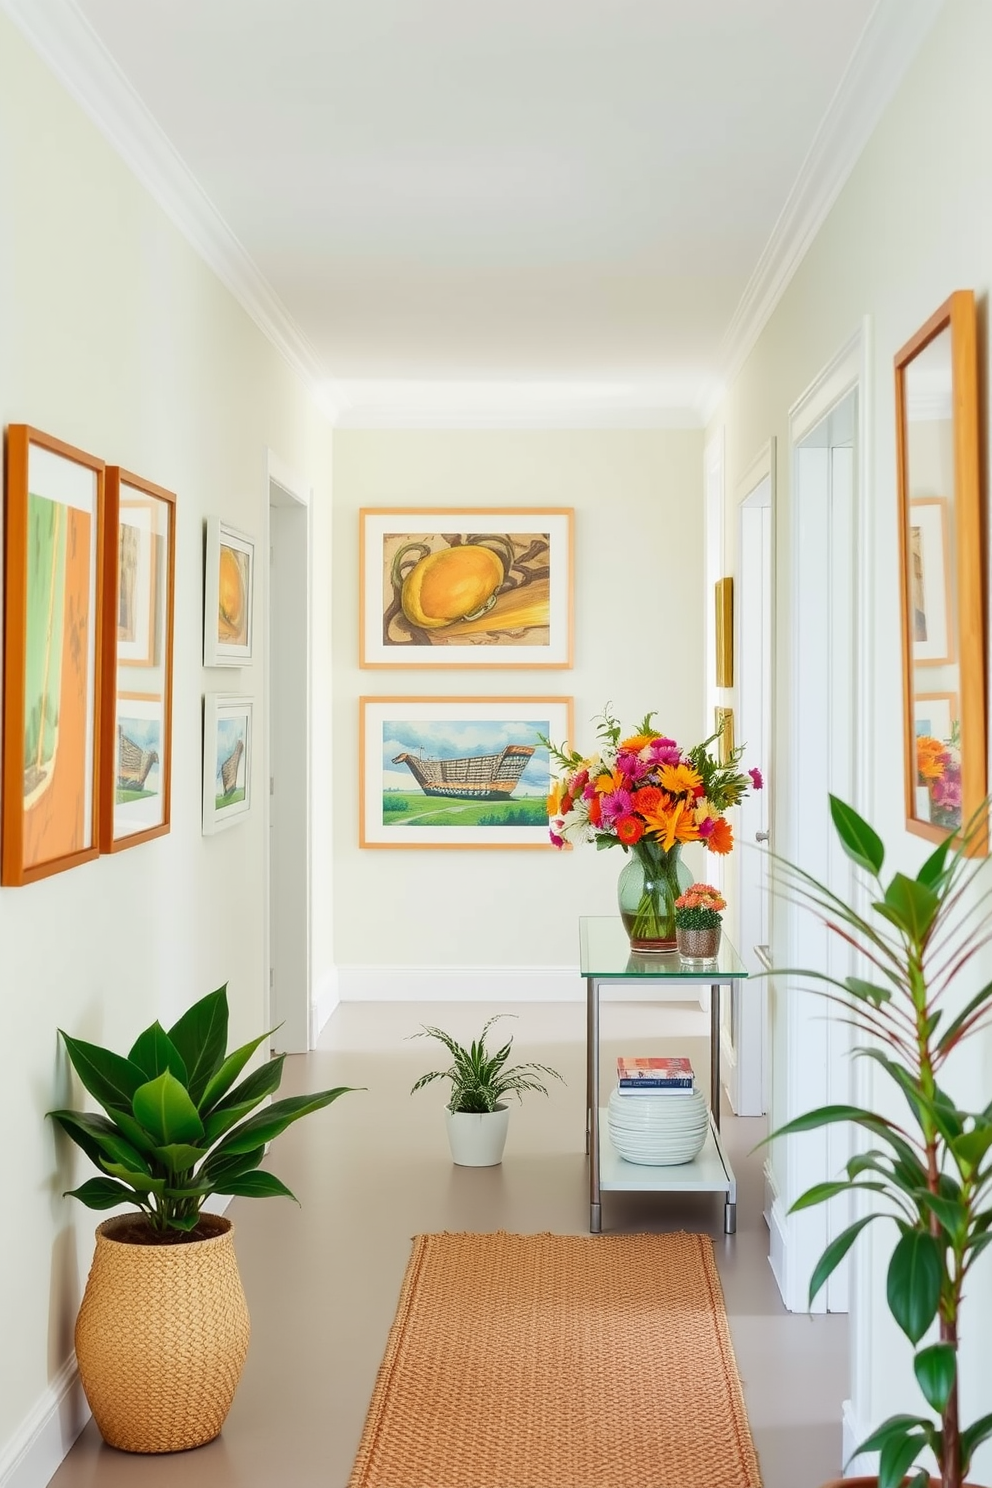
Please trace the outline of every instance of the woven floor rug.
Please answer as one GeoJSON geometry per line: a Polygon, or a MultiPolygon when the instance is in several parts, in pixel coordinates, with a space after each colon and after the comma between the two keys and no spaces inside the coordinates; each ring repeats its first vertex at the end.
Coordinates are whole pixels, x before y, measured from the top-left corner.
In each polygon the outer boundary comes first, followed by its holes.
{"type": "Polygon", "coordinates": [[[500,1234],[432,1234],[417,1236],[348,1488],[760,1488],[760,1478],[743,1402],[710,1238],[688,1233],[590,1237],[500,1234]]]}

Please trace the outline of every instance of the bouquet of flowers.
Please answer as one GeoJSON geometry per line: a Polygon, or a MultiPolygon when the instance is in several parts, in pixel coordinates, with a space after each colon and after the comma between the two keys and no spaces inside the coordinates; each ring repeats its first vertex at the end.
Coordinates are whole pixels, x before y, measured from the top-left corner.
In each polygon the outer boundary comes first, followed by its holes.
{"type": "Polygon", "coordinates": [[[759,769],[740,770],[745,746],[736,747],[723,762],[709,751],[720,735],[714,735],[687,750],[652,726],[653,712],[647,713],[635,732],[627,735],[607,707],[597,722],[598,751],[588,756],[544,740],[559,771],[548,800],[551,842],[557,847],[593,841],[599,850],[618,845],[633,855],[641,871],[630,875],[629,894],[637,898],[625,908],[623,875],[620,888],[621,913],[635,949],[659,949],[675,945],[675,900],[692,879],[678,858],[683,843],[701,842],[709,851],[725,855],[733,849],[733,832],[725,814],[751,790],[763,788],[759,769]]]}
{"type": "Polygon", "coordinates": [[[962,790],[960,756],[953,740],[945,743],[929,735],[920,735],[916,740],[918,784],[927,788],[929,803],[929,818],[932,823],[952,829],[960,828],[962,824],[962,790]]]}

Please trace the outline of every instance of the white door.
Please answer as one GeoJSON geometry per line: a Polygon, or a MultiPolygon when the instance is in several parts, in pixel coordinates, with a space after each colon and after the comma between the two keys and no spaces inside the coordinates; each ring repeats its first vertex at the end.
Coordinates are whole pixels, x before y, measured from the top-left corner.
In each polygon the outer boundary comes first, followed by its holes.
{"type": "MultiPolygon", "coordinates": [[[[739,907],[739,951],[751,977],[766,970],[769,939],[768,869],[765,847],[770,837],[770,793],[774,786],[774,772],[771,766],[772,728],[773,595],[774,591],[773,510],[774,444],[772,440],[741,484],[743,496],[739,508],[738,585],[735,665],[737,738],[748,747],[742,764],[762,770],[765,788],[748,793],[740,807],[737,849],[733,856],[734,896],[739,907]]],[[[722,1050],[728,1095],[735,1114],[754,1117],[766,1112],[769,1071],[766,983],[763,979],[735,986],[725,1000],[722,1050]]]]}

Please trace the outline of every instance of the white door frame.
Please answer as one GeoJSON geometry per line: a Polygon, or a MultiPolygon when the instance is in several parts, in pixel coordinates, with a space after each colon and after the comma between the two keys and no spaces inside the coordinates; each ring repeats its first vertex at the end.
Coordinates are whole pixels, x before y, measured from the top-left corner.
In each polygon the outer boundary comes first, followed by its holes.
{"type": "MultiPolygon", "coordinates": [[[[786,744],[790,767],[782,772],[786,785],[777,802],[784,815],[778,851],[794,862],[801,858],[802,808],[797,766],[804,739],[802,696],[812,658],[796,644],[801,603],[803,521],[798,499],[803,442],[853,392],[857,392],[853,510],[851,516],[853,631],[853,702],[850,744],[851,805],[870,817],[871,703],[871,612],[869,588],[872,560],[867,495],[870,474],[869,405],[870,328],[867,320],[789,411],[791,564],[786,631],[780,633],[790,652],[786,744]]],[[[808,1278],[829,1236],[826,1205],[789,1215],[789,1204],[813,1182],[835,1175],[838,1132],[828,1129],[778,1143],[766,1170],[771,1195],[771,1264],[788,1309],[807,1311],[808,1278]]],[[[831,1098],[829,1079],[858,1077],[857,1066],[831,1070],[824,1056],[824,1006],[811,996],[777,983],[776,991],[786,1023],[785,1059],[786,1068],[775,1076],[779,1097],[771,1112],[776,1126],[831,1098]]],[[[780,967],[804,964],[797,958],[799,913],[785,901],[775,909],[772,958],[780,967]]],[[[822,1290],[812,1310],[826,1311],[827,1301],[822,1290]]]]}
{"type": "MultiPolygon", "coordinates": [[[[770,913],[767,898],[767,862],[757,842],[770,840],[771,787],[776,777],[772,761],[774,662],[774,517],[776,482],[776,441],[772,436],[737,483],[738,545],[735,645],[735,706],[738,740],[748,744],[747,763],[757,765],[766,777],[766,790],[749,794],[741,804],[738,828],[738,847],[729,864],[733,901],[739,908],[738,952],[752,975],[762,971],[764,963],[754,949],[758,943],[768,949],[770,913]],[[755,601],[759,607],[757,634],[745,635],[745,616],[753,626],[755,601]],[[747,540],[746,528],[757,523],[752,542],[747,540]],[[745,579],[753,586],[748,595],[745,579]],[[760,571],[754,572],[755,557],[760,571]]],[[[762,979],[749,986],[735,986],[727,1000],[721,1036],[723,1067],[732,1108],[737,1115],[760,1116],[767,1110],[769,1068],[766,982],[762,979]]]]}
{"type": "Polygon", "coordinates": [[[266,639],[263,822],[265,853],[264,932],[264,996],[272,1024],[284,1024],[272,1044],[281,1051],[304,1052],[313,1045],[314,1031],[311,942],[311,754],[310,741],[312,689],[311,603],[313,547],[311,487],[272,450],[267,448],[263,554],[265,578],[265,635],[266,639]],[[294,698],[294,727],[299,731],[300,746],[291,784],[273,782],[279,750],[273,739],[274,657],[272,638],[272,546],[275,526],[272,515],[273,506],[298,511],[305,524],[305,588],[303,616],[293,622],[304,650],[302,699],[294,698]],[[274,941],[291,947],[281,960],[284,987],[292,988],[292,1002],[287,1006],[273,996],[274,941]],[[279,830],[272,836],[272,787],[293,801],[293,809],[282,813],[279,830]],[[295,886],[292,894],[280,895],[274,876],[295,886]],[[279,932],[273,937],[273,916],[279,932]]]}

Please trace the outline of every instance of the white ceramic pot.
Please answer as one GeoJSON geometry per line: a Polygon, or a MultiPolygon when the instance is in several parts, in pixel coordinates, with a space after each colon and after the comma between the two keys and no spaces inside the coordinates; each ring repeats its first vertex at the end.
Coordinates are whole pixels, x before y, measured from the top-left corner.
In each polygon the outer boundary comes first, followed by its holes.
{"type": "Polygon", "coordinates": [[[492,1113],[475,1113],[453,1112],[445,1107],[445,1117],[452,1159],[457,1166],[492,1166],[501,1163],[507,1132],[510,1111],[506,1105],[498,1105],[492,1113]]]}

